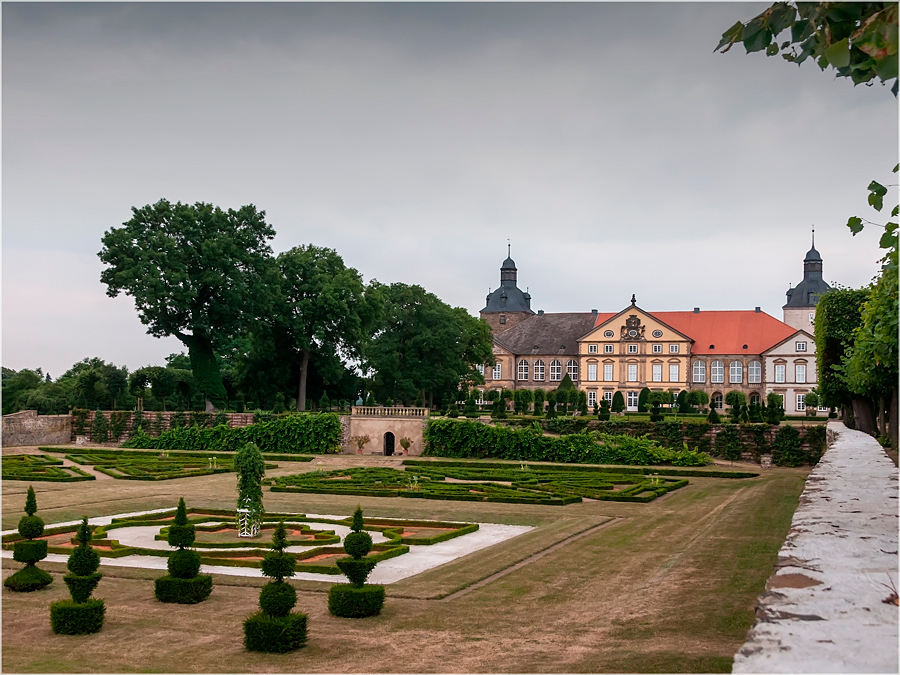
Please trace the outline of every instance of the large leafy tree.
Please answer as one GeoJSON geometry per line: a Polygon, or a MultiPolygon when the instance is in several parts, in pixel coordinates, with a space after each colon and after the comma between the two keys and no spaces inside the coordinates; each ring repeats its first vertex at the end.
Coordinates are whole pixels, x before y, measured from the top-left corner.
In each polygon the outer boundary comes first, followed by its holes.
{"type": "MultiPolygon", "coordinates": [[[[381,302],[379,284],[366,288],[358,271],[345,265],[342,259],[335,250],[308,245],[296,247],[279,255],[277,261],[281,273],[280,296],[273,315],[275,325],[272,330],[289,340],[297,365],[297,410],[305,410],[311,355],[336,356],[341,363],[360,360],[363,345],[373,330],[379,314],[381,302]]],[[[319,358],[320,373],[329,359],[319,358]]]]}
{"type": "Polygon", "coordinates": [[[265,221],[265,212],[251,205],[225,210],[207,203],[185,204],[161,200],[154,204],[132,209],[133,217],[118,228],[112,228],[104,234],[99,258],[108,266],[101,274],[101,281],[107,285],[107,294],[114,298],[121,292],[133,297],[141,321],[155,337],[174,335],[187,347],[195,382],[211,404],[220,407],[226,405],[227,397],[215,351],[265,312],[270,302],[268,289],[271,284],[271,248],[267,242],[274,237],[274,231],[265,221]]]}
{"type": "Polygon", "coordinates": [[[763,51],[769,56],[780,55],[789,62],[800,64],[811,57],[822,70],[832,67],[838,77],[849,77],[854,84],[871,83],[876,77],[885,83],[894,80],[891,90],[896,97],[898,90],[898,4],[894,2],[777,2],[755,17],[746,22],[739,21],[724,32],[715,51],[727,52],[735,43],[742,43],[748,53],[763,51]],[[778,37],[786,30],[790,31],[790,38],[779,42],[778,37]]]}
{"type": "Polygon", "coordinates": [[[373,385],[381,400],[388,398],[412,403],[421,393],[431,406],[434,400],[457,390],[461,382],[483,383],[474,365],[493,363],[492,334],[488,323],[471,317],[465,309],[451,307],[419,286],[396,283],[384,288],[384,310],[379,329],[367,349],[366,363],[374,371],[373,385]]]}

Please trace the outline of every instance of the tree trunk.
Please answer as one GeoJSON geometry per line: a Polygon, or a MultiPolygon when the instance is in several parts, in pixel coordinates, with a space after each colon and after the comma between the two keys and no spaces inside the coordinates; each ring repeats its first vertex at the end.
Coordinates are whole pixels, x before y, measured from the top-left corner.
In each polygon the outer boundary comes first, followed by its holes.
{"type": "Polygon", "coordinates": [[[841,406],[841,419],[845,426],[849,429],[855,429],[855,421],[853,417],[853,412],[852,407],[849,403],[845,405],[841,406]]]}
{"type": "Polygon", "coordinates": [[[221,373],[210,340],[202,335],[185,336],[179,335],[179,337],[188,347],[192,373],[198,389],[204,396],[208,413],[215,410],[217,406],[223,408],[227,406],[227,393],[222,382],[221,373]]]}
{"type": "Polygon", "coordinates": [[[852,401],[853,412],[856,429],[874,436],[878,431],[876,425],[875,417],[872,404],[870,400],[863,398],[854,398],[852,401]]]}
{"type": "Polygon", "coordinates": [[[884,396],[878,396],[878,430],[879,436],[883,436],[887,435],[885,412],[885,406],[886,404],[884,396]]]}
{"type": "Polygon", "coordinates": [[[888,425],[889,427],[888,434],[891,441],[891,446],[895,451],[898,450],[898,388],[894,387],[890,398],[889,419],[888,425]]]}
{"type": "Polygon", "coordinates": [[[302,411],[306,410],[306,402],[307,376],[310,353],[308,349],[303,349],[302,351],[300,368],[297,403],[297,411],[302,411]]]}

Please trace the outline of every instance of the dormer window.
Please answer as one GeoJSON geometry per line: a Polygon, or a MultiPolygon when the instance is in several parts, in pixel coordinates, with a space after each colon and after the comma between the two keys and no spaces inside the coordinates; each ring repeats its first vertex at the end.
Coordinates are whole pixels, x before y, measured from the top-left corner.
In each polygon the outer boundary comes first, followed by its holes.
{"type": "MultiPolygon", "coordinates": [[[[501,314],[499,318],[499,323],[501,324],[505,324],[506,322],[506,316],[502,314],[501,314]]],[[[505,305],[505,300],[503,300],[503,304],[505,305]]]]}
{"type": "Polygon", "coordinates": [[[807,342],[803,341],[798,341],[795,346],[797,352],[806,352],[807,350],[807,342]]]}

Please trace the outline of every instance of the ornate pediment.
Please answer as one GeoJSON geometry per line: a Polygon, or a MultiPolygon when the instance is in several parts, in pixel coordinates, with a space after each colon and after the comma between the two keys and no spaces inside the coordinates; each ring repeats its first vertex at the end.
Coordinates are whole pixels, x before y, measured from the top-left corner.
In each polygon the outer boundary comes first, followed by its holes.
{"type": "Polygon", "coordinates": [[[643,340],[644,336],[645,326],[641,325],[641,319],[635,314],[631,314],[625,321],[625,325],[621,327],[620,337],[624,340],[643,340]]]}

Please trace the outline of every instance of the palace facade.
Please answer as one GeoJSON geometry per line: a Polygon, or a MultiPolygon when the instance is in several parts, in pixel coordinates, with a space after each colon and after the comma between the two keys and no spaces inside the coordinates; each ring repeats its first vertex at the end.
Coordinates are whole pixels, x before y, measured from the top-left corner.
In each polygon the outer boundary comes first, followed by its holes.
{"type": "Polygon", "coordinates": [[[633,295],[630,305],[617,312],[549,313],[531,310],[531,296],[517,287],[517,265],[509,256],[501,265],[501,286],[489,294],[480,316],[492,326],[495,366],[484,369],[486,389],[555,389],[567,373],[578,388],[586,392],[590,408],[603,397],[611,401],[616,391],[622,392],[628,410],[637,411],[639,392],[645,387],[653,391],[703,390],[717,408],[722,408],[725,395],[732,390],[742,391],[750,402],[760,402],[770,391],[782,395],[787,415],[805,413],[805,395],[816,386],[815,344],[812,329],[817,299],[830,288],[822,278],[822,259],[813,244],[804,261],[804,278],[797,287],[788,289],[783,322],[759,310],[735,310],[649,311],[640,307],[633,295]]]}

